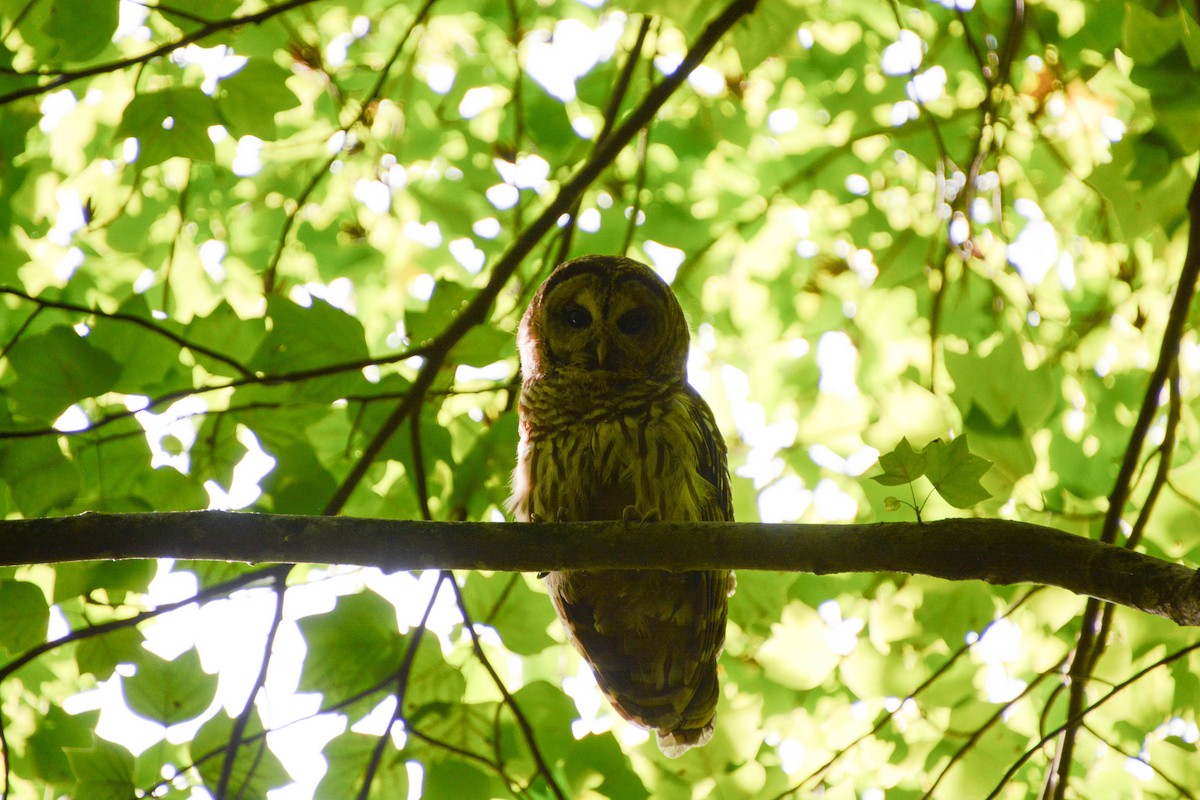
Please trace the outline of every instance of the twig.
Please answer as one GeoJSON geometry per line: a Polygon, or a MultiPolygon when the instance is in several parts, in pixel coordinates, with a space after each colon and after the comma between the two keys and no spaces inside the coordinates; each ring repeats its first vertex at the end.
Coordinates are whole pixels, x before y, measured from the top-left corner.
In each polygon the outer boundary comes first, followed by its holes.
{"type": "Polygon", "coordinates": [[[1069,729],[1078,727],[1086,716],[1106,703],[1126,688],[1157,668],[1170,664],[1200,648],[1200,641],[1173,653],[1149,665],[1115,686],[1106,694],[1098,700],[1082,709],[1075,715],[1069,718],[1062,724],[1042,737],[1013,763],[1000,779],[994,788],[984,800],[992,800],[1000,795],[1006,785],[1025,762],[1038,752],[1057,735],[1069,729]]]}
{"type": "Polygon", "coordinates": [[[395,677],[396,689],[396,706],[392,718],[384,732],[379,736],[364,774],[363,784],[357,796],[359,800],[366,800],[370,795],[371,783],[382,759],[383,753],[390,741],[390,733],[395,724],[404,720],[403,708],[412,667],[421,641],[427,629],[428,622],[442,585],[449,573],[441,572],[432,590],[429,601],[420,621],[409,639],[409,645],[395,677]]]}
{"type": "MultiPolygon", "coordinates": [[[[626,95],[652,23],[652,18],[648,15],[643,15],[635,43],[630,50],[610,96],[604,113],[602,129],[596,139],[597,144],[607,137],[615,124],[626,95]]],[[[562,230],[557,254],[556,263],[562,263],[569,258],[572,242],[582,198],[577,198],[567,215],[567,221],[562,230]]],[[[622,252],[627,251],[627,246],[622,252]]]]}
{"type": "MultiPolygon", "coordinates": [[[[263,276],[264,294],[271,294],[276,288],[278,267],[297,217],[305,206],[309,197],[324,178],[330,174],[330,168],[340,155],[338,151],[329,156],[313,174],[296,199],[294,208],[286,216],[270,262],[263,276]]],[[[380,95],[392,69],[415,29],[423,23],[436,0],[426,0],[414,17],[399,40],[371,90],[364,97],[354,118],[339,128],[344,134],[364,119],[372,104],[380,95]]]]}
{"type": "Polygon", "coordinates": [[[189,44],[200,41],[222,31],[245,25],[256,25],[279,15],[312,3],[317,0],[289,0],[252,14],[219,20],[137,56],[93,65],[79,70],[51,73],[39,71],[11,73],[17,77],[54,77],[48,82],[19,88],[4,94],[0,95],[0,107],[22,98],[37,96],[80,80],[142,64],[166,55],[189,44]]]}
{"type": "MultiPolygon", "coordinates": [[[[1129,498],[1145,441],[1158,410],[1163,389],[1177,365],[1179,350],[1200,273],[1200,174],[1198,174],[1186,206],[1190,222],[1187,250],[1165,328],[1155,369],[1151,376],[1117,477],[1108,499],[1109,503],[1099,540],[1111,545],[1117,541],[1124,509],[1129,498]]],[[[1087,684],[1100,652],[1105,646],[1108,628],[1100,624],[1102,609],[1099,599],[1092,597],[1087,602],[1082,618],[1080,632],[1070,670],[1071,682],[1068,709],[1068,720],[1079,718],[1084,703],[1087,684]]],[[[1064,800],[1073,758],[1077,725],[1064,725],[1062,738],[1056,750],[1056,770],[1048,779],[1042,796],[1064,800]]],[[[1165,479],[1165,474],[1155,481],[1160,488],[1165,479]]],[[[1137,541],[1126,541],[1126,547],[1132,547],[1137,541]]]]}
{"type": "MultiPolygon", "coordinates": [[[[255,702],[258,692],[264,687],[276,637],[283,620],[284,596],[286,589],[286,580],[291,565],[280,565],[271,570],[275,600],[274,615],[264,643],[264,651],[258,675],[247,697],[244,707],[233,723],[227,744],[218,782],[214,792],[215,800],[224,800],[228,791],[239,748],[251,715],[255,709],[255,702]]],[[[246,780],[250,780],[249,773],[246,780]]]]}
{"type": "Polygon", "coordinates": [[[487,283],[429,346],[425,361],[412,385],[409,396],[384,422],[327,504],[325,514],[335,513],[342,508],[393,434],[421,402],[454,345],[476,326],[485,323],[496,299],[524,259],[582,193],[616,157],[642,127],[646,125],[722,37],[736,22],[755,8],[758,0],[733,0],[725,10],[708,25],[689,50],[676,70],[650,89],[641,103],[611,135],[599,143],[589,158],[541,213],[514,240],[493,268],[487,283]]]}
{"type": "MultiPolygon", "coordinates": [[[[557,783],[538,746],[534,732],[528,720],[483,651],[478,632],[475,629],[460,587],[451,577],[450,582],[454,592],[459,610],[463,617],[464,623],[472,641],[472,647],[476,657],[484,667],[502,696],[505,704],[510,708],[526,742],[539,772],[545,780],[554,796],[560,800],[565,800],[565,796],[557,783]]],[[[442,576],[450,576],[449,571],[443,571],[442,576]]]]}
{"type": "MultiPolygon", "coordinates": [[[[775,797],[778,800],[800,791],[805,785],[822,777],[843,757],[859,744],[876,735],[886,727],[896,716],[907,701],[914,701],[942,677],[965,655],[972,649],[974,643],[964,643],[955,650],[952,655],[905,697],[895,710],[889,712],[876,722],[872,728],[841,748],[824,763],[798,782],[775,797]]],[[[998,619],[1005,619],[1023,605],[1028,599],[1041,590],[1041,586],[1027,592],[1007,609],[998,619]]],[[[992,620],[984,630],[994,624],[996,620],[992,620]]]]}
{"type": "Polygon", "coordinates": [[[276,568],[270,567],[245,573],[225,582],[200,591],[191,597],[180,601],[164,604],[129,617],[74,630],[56,639],[42,643],[0,667],[0,682],[38,657],[71,642],[79,641],[121,629],[135,626],[147,620],[189,605],[201,603],[211,598],[226,595],[235,590],[263,580],[276,568]]]}
{"type": "Polygon", "coordinates": [[[122,312],[105,312],[99,309],[68,302],[32,295],[18,288],[7,286],[0,286],[0,295],[8,295],[36,304],[39,309],[53,309],[72,312],[135,325],[162,337],[181,347],[228,365],[244,377],[252,377],[254,373],[247,367],[231,357],[192,341],[149,319],[122,312]]]}

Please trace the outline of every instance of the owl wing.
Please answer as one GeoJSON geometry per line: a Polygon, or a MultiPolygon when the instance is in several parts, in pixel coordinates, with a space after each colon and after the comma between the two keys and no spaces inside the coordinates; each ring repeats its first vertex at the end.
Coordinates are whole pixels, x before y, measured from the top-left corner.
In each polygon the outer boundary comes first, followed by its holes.
{"type": "MultiPolygon", "coordinates": [[[[733,505],[727,461],[727,449],[709,406],[693,387],[685,385],[684,397],[697,432],[694,438],[698,459],[698,473],[716,489],[713,513],[701,513],[700,519],[704,521],[733,521],[733,505]]],[[[711,510],[706,507],[703,512],[711,510]]]]}

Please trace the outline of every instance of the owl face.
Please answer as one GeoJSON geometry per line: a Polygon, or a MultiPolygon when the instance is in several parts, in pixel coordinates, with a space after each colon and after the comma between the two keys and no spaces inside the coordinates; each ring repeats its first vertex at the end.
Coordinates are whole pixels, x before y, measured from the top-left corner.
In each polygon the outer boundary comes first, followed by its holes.
{"type": "Polygon", "coordinates": [[[624,257],[584,256],[559,266],[539,289],[521,323],[519,337],[523,374],[526,381],[561,371],[603,373],[618,376],[677,378],[685,375],[688,335],[682,310],[667,284],[649,267],[624,257]]]}

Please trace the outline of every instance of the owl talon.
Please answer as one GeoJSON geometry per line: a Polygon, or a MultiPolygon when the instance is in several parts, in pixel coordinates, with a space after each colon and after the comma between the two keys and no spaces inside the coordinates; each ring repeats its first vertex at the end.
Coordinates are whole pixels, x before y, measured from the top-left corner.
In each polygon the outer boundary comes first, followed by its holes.
{"type": "Polygon", "coordinates": [[[636,506],[628,505],[623,510],[622,515],[622,519],[626,527],[630,526],[634,523],[643,524],[661,521],[657,511],[653,510],[643,513],[636,506]]]}
{"type": "MultiPolygon", "coordinates": [[[[561,523],[569,521],[568,514],[568,510],[564,507],[560,506],[555,512],[554,522],[561,523]]],[[[536,513],[530,513],[529,518],[529,522],[534,523],[544,523],[550,521],[536,513]]]]}

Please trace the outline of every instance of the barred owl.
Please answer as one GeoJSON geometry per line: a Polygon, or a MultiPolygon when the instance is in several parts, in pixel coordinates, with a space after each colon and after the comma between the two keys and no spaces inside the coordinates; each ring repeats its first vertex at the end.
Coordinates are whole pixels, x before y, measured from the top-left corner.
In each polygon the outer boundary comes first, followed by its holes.
{"type": "MultiPolygon", "coordinates": [[[[685,380],[689,335],[683,313],[670,288],[650,268],[624,257],[585,256],[560,265],[538,290],[520,324],[519,341],[523,382],[520,403],[520,441],[510,506],[516,519],[552,521],[625,520],[633,526],[648,520],[732,520],[732,508],[725,446],[708,405],[685,380]]],[[[689,571],[551,571],[545,579],[557,613],[613,708],[632,723],[656,731],[660,750],[672,758],[711,739],[718,693],[717,660],[724,643],[728,597],[735,583],[731,571],[689,571]]]]}

